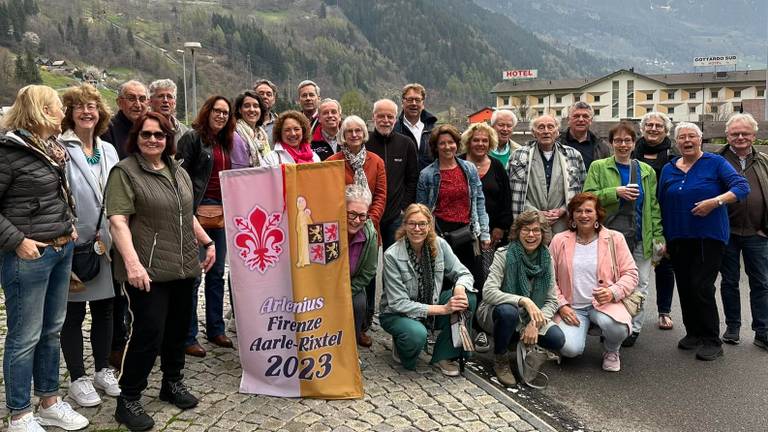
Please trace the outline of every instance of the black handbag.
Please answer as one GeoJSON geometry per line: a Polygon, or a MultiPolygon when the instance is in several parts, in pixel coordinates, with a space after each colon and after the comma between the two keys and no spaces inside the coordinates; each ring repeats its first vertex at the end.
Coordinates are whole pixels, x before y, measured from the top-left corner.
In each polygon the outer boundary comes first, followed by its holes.
{"type": "Polygon", "coordinates": [[[443,237],[453,249],[475,241],[475,237],[469,225],[467,225],[452,231],[443,233],[443,237]]]}
{"type": "Polygon", "coordinates": [[[95,278],[100,273],[100,256],[104,254],[104,244],[100,239],[100,228],[102,219],[104,212],[104,207],[102,203],[98,220],[96,227],[96,232],[93,240],[75,246],[73,255],[72,266],[72,271],[82,282],[86,282],[95,278]]]}
{"type": "MultiPolygon", "coordinates": [[[[623,234],[630,251],[634,251],[637,241],[636,235],[638,227],[636,220],[635,202],[622,201],[618,211],[605,220],[605,226],[611,229],[619,232],[623,234]]],[[[639,168],[639,163],[633,159],[630,163],[630,177],[629,184],[637,183],[637,177],[636,173],[639,168]]]]}

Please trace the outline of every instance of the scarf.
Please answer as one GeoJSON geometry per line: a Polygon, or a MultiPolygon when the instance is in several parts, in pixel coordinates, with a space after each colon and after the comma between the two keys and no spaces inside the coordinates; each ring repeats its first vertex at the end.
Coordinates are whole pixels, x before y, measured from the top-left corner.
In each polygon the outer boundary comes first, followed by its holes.
{"type": "Polygon", "coordinates": [[[249,149],[251,166],[256,167],[261,166],[261,159],[268,150],[268,144],[265,133],[261,127],[253,129],[244,119],[239,119],[236,124],[236,131],[247,143],[249,149]]]}
{"type": "Polygon", "coordinates": [[[518,239],[510,243],[507,252],[504,278],[502,283],[501,291],[530,298],[540,308],[544,305],[552,282],[551,257],[547,248],[541,244],[533,254],[528,255],[518,239]]]}
{"type": "Polygon", "coordinates": [[[314,154],[309,143],[300,143],[298,148],[294,148],[288,145],[282,145],[283,149],[291,156],[296,164],[308,163],[312,163],[314,154]]]}
{"type": "Polygon", "coordinates": [[[671,148],[672,144],[670,137],[665,137],[663,141],[657,145],[653,146],[649,145],[643,137],[637,140],[636,145],[634,152],[635,155],[653,154],[657,154],[663,151],[671,148]]]}
{"type": "Polygon", "coordinates": [[[352,153],[347,145],[342,145],[341,150],[347,163],[350,165],[354,173],[354,183],[370,191],[370,190],[366,175],[363,167],[367,156],[365,145],[362,145],[360,151],[356,154],[352,153]]]}
{"type": "Polygon", "coordinates": [[[417,259],[416,254],[408,239],[405,238],[406,247],[409,259],[416,272],[418,283],[418,293],[416,301],[423,304],[430,305],[433,303],[433,298],[435,286],[434,281],[434,261],[430,252],[430,247],[426,241],[422,247],[420,259],[417,259]]]}

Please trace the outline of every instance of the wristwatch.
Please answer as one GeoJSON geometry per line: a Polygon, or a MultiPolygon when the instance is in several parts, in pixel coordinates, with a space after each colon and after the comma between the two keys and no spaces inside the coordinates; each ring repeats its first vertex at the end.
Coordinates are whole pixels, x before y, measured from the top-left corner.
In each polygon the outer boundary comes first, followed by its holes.
{"type": "Polygon", "coordinates": [[[215,243],[212,239],[211,241],[203,245],[206,249],[210,248],[210,247],[215,245],[215,243]]]}
{"type": "Polygon", "coordinates": [[[724,203],[721,198],[717,197],[719,198],[716,199],[717,201],[718,206],[723,206],[724,203]]]}

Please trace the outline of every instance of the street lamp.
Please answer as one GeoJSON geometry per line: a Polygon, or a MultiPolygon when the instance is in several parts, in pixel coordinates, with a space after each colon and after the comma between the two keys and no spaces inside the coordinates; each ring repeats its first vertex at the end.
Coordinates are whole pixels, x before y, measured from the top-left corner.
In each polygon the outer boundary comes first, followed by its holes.
{"type": "Polygon", "coordinates": [[[185,57],[185,50],[177,49],[176,52],[182,55],[183,73],[184,109],[184,118],[185,122],[188,122],[188,105],[187,82],[187,77],[185,57]]]}
{"type": "Polygon", "coordinates": [[[196,79],[196,65],[195,48],[201,48],[201,44],[198,42],[185,42],[184,45],[185,51],[188,47],[191,51],[192,59],[192,80],[193,102],[193,109],[196,114],[198,109],[197,102],[196,79]]]}

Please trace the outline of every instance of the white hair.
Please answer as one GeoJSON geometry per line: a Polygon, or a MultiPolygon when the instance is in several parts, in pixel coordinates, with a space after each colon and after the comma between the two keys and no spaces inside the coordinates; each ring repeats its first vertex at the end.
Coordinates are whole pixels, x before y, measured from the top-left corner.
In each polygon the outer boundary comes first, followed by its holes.
{"type": "Polygon", "coordinates": [[[529,128],[531,132],[535,131],[538,123],[540,119],[544,117],[548,117],[553,119],[554,120],[556,129],[560,129],[560,123],[559,119],[555,116],[550,114],[543,114],[539,116],[538,116],[531,121],[529,125],[529,128]]]}
{"type": "Polygon", "coordinates": [[[300,91],[303,87],[311,85],[314,86],[316,94],[319,98],[320,93],[320,89],[319,87],[314,81],[310,80],[305,80],[300,82],[297,88],[297,91],[300,92],[300,91]]]}
{"type": "Polygon", "coordinates": [[[661,120],[664,124],[665,131],[668,135],[672,128],[672,122],[668,116],[664,113],[656,111],[652,111],[645,114],[642,118],[640,123],[640,127],[641,131],[645,129],[646,122],[652,118],[657,118],[661,120]]]}
{"type": "Polygon", "coordinates": [[[357,184],[351,184],[346,186],[345,191],[345,197],[347,203],[352,202],[359,202],[365,204],[366,206],[370,206],[372,201],[372,197],[371,193],[367,187],[363,187],[357,184]]]}
{"type": "Polygon", "coordinates": [[[141,82],[136,80],[130,80],[121,84],[118,89],[118,96],[122,97],[123,96],[125,95],[125,91],[127,87],[139,86],[144,90],[145,94],[147,93],[147,89],[145,85],[141,82]]]}
{"type": "Polygon", "coordinates": [[[518,123],[518,119],[516,115],[512,110],[508,109],[498,109],[493,112],[490,121],[491,127],[495,126],[496,122],[497,122],[499,117],[504,115],[512,117],[512,125],[513,129],[518,123]]]}
{"type": "Polygon", "coordinates": [[[151,82],[149,86],[149,90],[150,96],[154,95],[156,91],[163,89],[167,89],[171,91],[175,99],[177,92],[177,86],[173,80],[169,79],[159,79],[151,82]]]}
{"type": "Polygon", "coordinates": [[[750,113],[735,113],[729,117],[726,123],[725,128],[727,133],[728,130],[734,122],[742,122],[746,123],[751,126],[754,132],[758,132],[758,123],[750,113]]]}
{"type": "Polygon", "coordinates": [[[394,107],[396,117],[398,114],[398,106],[395,102],[390,99],[380,99],[376,101],[373,105],[373,112],[374,116],[379,107],[383,104],[389,104],[393,107],[394,107]]]}
{"type": "Polygon", "coordinates": [[[699,138],[703,138],[703,134],[700,128],[695,123],[687,122],[680,122],[676,125],[674,134],[675,140],[682,130],[686,129],[690,129],[694,131],[699,138]]]}
{"type": "Polygon", "coordinates": [[[589,111],[589,113],[590,117],[594,117],[594,110],[592,106],[588,103],[583,101],[578,101],[572,105],[568,108],[568,117],[572,111],[578,109],[584,109],[589,111]]]}
{"type": "Polygon", "coordinates": [[[357,115],[350,115],[343,120],[339,128],[337,135],[337,140],[340,145],[347,145],[346,140],[344,136],[344,132],[353,124],[359,125],[363,130],[363,143],[367,142],[369,138],[369,135],[365,121],[357,115]]]}

